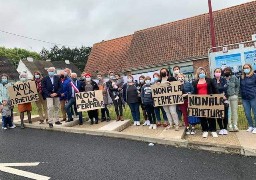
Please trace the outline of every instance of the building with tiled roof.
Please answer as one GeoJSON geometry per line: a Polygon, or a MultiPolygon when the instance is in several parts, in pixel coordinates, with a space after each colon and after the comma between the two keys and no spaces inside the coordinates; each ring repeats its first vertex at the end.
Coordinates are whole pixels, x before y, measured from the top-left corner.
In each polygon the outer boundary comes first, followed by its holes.
{"type": "MultiPolygon", "coordinates": [[[[208,68],[208,51],[211,45],[209,18],[209,14],[203,14],[197,16],[161,25],[134,32],[134,34],[94,44],[86,66],[84,71],[93,72],[99,71],[102,72],[106,72],[109,70],[113,70],[117,72],[131,72],[135,74],[158,70],[159,68],[164,67],[172,68],[176,64],[187,68],[189,65],[193,70],[201,66],[208,68]]],[[[219,46],[241,42],[250,41],[252,37],[252,34],[256,34],[256,1],[251,2],[213,12],[213,14],[217,46],[219,46]]]]}

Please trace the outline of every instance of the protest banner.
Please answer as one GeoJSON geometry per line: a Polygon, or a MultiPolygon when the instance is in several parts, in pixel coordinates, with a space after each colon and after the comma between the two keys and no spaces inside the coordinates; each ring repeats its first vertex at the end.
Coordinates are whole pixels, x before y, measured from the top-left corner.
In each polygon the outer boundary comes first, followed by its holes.
{"type": "Polygon", "coordinates": [[[8,87],[8,91],[10,96],[11,105],[18,104],[22,104],[30,102],[37,101],[39,100],[39,97],[37,92],[36,85],[34,81],[28,80],[30,81],[22,82],[18,82],[14,84],[13,85],[8,87]]]}
{"type": "Polygon", "coordinates": [[[97,91],[81,92],[75,94],[76,100],[77,110],[78,112],[87,111],[91,110],[100,109],[104,107],[103,97],[103,93],[102,90],[95,90],[97,91]]]}
{"type": "Polygon", "coordinates": [[[190,95],[192,94],[188,95],[188,115],[191,116],[201,117],[214,118],[224,118],[224,96],[223,94],[207,95],[190,95]]]}
{"type": "Polygon", "coordinates": [[[151,85],[152,92],[152,96],[154,101],[154,105],[157,106],[163,106],[177,104],[183,104],[184,102],[182,95],[181,84],[179,81],[172,81],[174,82],[170,82],[151,85]]]}

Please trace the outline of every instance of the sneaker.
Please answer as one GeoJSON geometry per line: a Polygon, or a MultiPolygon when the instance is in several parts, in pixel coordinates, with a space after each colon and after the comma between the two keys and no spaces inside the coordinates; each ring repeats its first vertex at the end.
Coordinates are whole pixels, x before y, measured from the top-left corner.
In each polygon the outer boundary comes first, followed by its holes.
{"type": "Polygon", "coordinates": [[[234,131],[237,132],[239,131],[238,127],[236,126],[238,125],[234,125],[234,131]]]}
{"type": "Polygon", "coordinates": [[[223,129],[223,135],[228,135],[228,131],[225,129],[223,129]]]}
{"type": "Polygon", "coordinates": [[[172,128],[171,125],[168,125],[166,128],[167,130],[172,128]]]}
{"type": "Polygon", "coordinates": [[[255,129],[253,127],[249,127],[246,131],[249,132],[251,132],[255,129]]]}
{"type": "Polygon", "coordinates": [[[7,127],[3,127],[4,130],[7,130],[7,127]]]}
{"type": "Polygon", "coordinates": [[[117,95],[114,100],[118,100],[119,98],[117,95]]]}
{"type": "Polygon", "coordinates": [[[140,126],[140,121],[137,121],[136,125],[139,126],[140,126]]]}
{"type": "Polygon", "coordinates": [[[193,135],[195,135],[196,132],[194,127],[192,127],[191,130],[190,134],[193,135]]]}
{"type": "Polygon", "coordinates": [[[16,126],[14,125],[8,128],[12,129],[16,128],[16,126]]]}
{"type": "Polygon", "coordinates": [[[147,120],[147,126],[150,126],[151,124],[149,120],[147,120]]]}
{"type": "Polygon", "coordinates": [[[157,125],[155,124],[153,124],[153,128],[154,130],[157,129],[157,125]]]}
{"type": "Polygon", "coordinates": [[[224,129],[222,129],[219,131],[219,135],[223,135],[224,133],[224,129]]]}
{"type": "Polygon", "coordinates": [[[202,138],[203,136],[203,138],[207,138],[208,136],[208,132],[203,132],[202,138]]]}
{"type": "Polygon", "coordinates": [[[53,128],[53,124],[51,123],[49,123],[49,128],[53,128]]]}
{"type": "Polygon", "coordinates": [[[59,121],[55,122],[56,125],[60,125],[63,124],[59,121]]]}
{"type": "Polygon", "coordinates": [[[186,127],[185,131],[186,135],[190,135],[190,131],[189,127],[186,127]]]}
{"type": "Polygon", "coordinates": [[[233,126],[231,125],[229,125],[229,130],[230,132],[234,131],[233,126]]]}
{"type": "Polygon", "coordinates": [[[25,127],[23,123],[21,125],[21,129],[24,129],[25,127]]]}
{"type": "Polygon", "coordinates": [[[256,128],[254,128],[252,132],[254,134],[256,134],[256,128]]]}
{"type": "Polygon", "coordinates": [[[153,129],[153,125],[152,123],[149,127],[149,129],[153,129]]]}
{"type": "Polygon", "coordinates": [[[14,123],[12,127],[16,128],[16,125],[14,123]]]}
{"type": "Polygon", "coordinates": [[[214,138],[217,138],[218,136],[216,132],[211,132],[211,133],[214,138]]]}
{"type": "Polygon", "coordinates": [[[161,122],[157,122],[157,124],[156,124],[158,127],[162,125],[161,122]]]}
{"type": "Polygon", "coordinates": [[[175,125],[175,131],[179,131],[179,125],[175,125]]]}
{"type": "Polygon", "coordinates": [[[147,119],[143,124],[143,126],[146,126],[147,124],[147,119]]]}
{"type": "Polygon", "coordinates": [[[137,124],[137,122],[135,120],[133,125],[136,126],[137,124]]]}

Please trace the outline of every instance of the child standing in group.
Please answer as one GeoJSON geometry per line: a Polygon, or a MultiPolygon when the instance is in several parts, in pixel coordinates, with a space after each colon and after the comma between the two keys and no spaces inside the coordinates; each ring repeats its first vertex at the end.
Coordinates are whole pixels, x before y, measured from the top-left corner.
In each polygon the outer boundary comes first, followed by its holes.
{"type": "Polygon", "coordinates": [[[148,75],[145,79],[145,85],[142,86],[141,91],[141,98],[142,102],[144,105],[149,119],[150,123],[149,129],[156,129],[156,118],[154,110],[154,102],[152,97],[151,80],[151,79],[148,75]]]}
{"type": "Polygon", "coordinates": [[[11,111],[12,109],[9,101],[5,100],[4,99],[1,106],[0,104],[0,111],[2,114],[2,118],[3,124],[2,129],[7,130],[7,125],[9,125],[9,128],[14,129],[12,128],[16,128],[15,127],[12,122],[11,115],[12,115],[11,111]]]}

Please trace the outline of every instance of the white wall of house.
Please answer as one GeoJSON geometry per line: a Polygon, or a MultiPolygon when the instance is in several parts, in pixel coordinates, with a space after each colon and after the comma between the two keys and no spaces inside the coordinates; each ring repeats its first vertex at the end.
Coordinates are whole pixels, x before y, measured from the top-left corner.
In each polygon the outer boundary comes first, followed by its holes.
{"type": "Polygon", "coordinates": [[[33,79],[33,75],[30,71],[22,61],[23,60],[20,60],[17,68],[17,72],[19,73],[23,71],[27,71],[28,77],[28,79],[33,79]]]}

